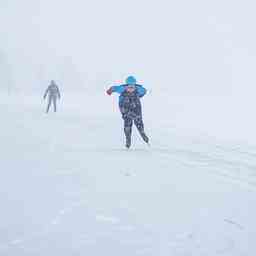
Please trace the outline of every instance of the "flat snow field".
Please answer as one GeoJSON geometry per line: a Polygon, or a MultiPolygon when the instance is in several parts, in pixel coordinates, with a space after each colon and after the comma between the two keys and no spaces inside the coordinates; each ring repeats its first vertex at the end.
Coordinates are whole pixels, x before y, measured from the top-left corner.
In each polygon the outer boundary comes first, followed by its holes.
{"type": "Polygon", "coordinates": [[[255,124],[247,124],[242,111],[230,114],[228,109],[213,99],[181,97],[175,98],[149,94],[143,101],[146,130],[151,140],[151,148],[144,144],[134,128],[133,145],[129,151],[125,150],[122,123],[117,107],[117,98],[105,96],[102,92],[91,95],[63,95],[58,113],[45,114],[45,102],[37,95],[0,96],[1,131],[0,136],[0,200],[1,204],[0,219],[0,256],[104,256],[133,256],[137,255],[154,256],[252,256],[256,255],[256,142],[250,138],[255,130],[255,124]]]}

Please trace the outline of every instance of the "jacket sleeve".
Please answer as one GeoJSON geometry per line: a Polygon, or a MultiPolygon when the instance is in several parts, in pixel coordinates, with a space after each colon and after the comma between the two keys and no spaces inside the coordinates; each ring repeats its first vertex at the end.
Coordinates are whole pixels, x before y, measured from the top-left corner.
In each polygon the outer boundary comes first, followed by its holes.
{"type": "Polygon", "coordinates": [[[59,100],[61,97],[59,88],[57,86],[57,92],[59,100]]]}
{"type": "Polygon", "coordinates": [[[123,85],[118,85],[120,86],[113,86],[111,87],[111,91],[114,92],[121,94],[125,91],[125,89],[123,85]]]}
{"type": "Polygon", "coordinates": [[[43,97],[46,98],[47,95],[49,91],[49,85],[45,92],[43,97]]]}
{"type": "Polygon", "coordinates": [[[142,86],[137,86],[137,90],[139,95],[139,97],[143,97],[147,92],[147,90],[142,86]]]}

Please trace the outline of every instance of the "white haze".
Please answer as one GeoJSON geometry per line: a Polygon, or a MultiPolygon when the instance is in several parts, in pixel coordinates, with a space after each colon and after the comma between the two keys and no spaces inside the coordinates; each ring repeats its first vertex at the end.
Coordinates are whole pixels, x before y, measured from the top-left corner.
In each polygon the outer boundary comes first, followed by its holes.
{"type": "MultiPolygon", "coordinates": [[[[0,63],[1,70],[0,83],[1,89],[10,93],[27,95],[36,93],[35,100],[39,99],[51,79],[57,80],[66,102],[71,93],[88,94],[92,97],[103,94],[107,87],[115,83],[121,83],[127,75],[133,74],[147,87],[155,105],[165,101],[173,102],[172,108],[177,103],[182,110],[177,115],[182,121],[180,126],[190,129],[192,124],[194,129],[215,137],[230,138],[249,142],[256,141],[254,133],[256,126],[253,116],[253,111],[256,107],[255,98],[256,37],[254,31],[256,21],[254,1],[207,1],[203,0],[161,1],[114,1],[84,1],[80,0],[70,1],[30,0],[20,1],[10,0],[1,2],[0,7],[0,30],[1,34],[0,63]]],[[[166,112],[166,118],[173,120],[173,116],[168,115],[168,106],[163,106],[162,111],[166,112]]],[[[76,100],[81,107],[89,107],[82,101],[76,100]]]]}
{"type": "Polygon", "coordinates": [[[99,256],[103,255],[120,256],[182,256],[254,256],[256,251],[255,236],[256,153],[255,84],[256,39],[255,32],[256,18],[254,1],[186,0],[153,1],[137,0],[116,1],[54,0],[0,0],[0,114],[1,118],[0,149],[0,200],[1,204],[0,225],[0,256],[99,256]],[[123,125],[117,104],[117,95],[110,97],[105,93],[107,86],[121,82],[132,73],[148,89],[148,93],[142,100],[145,129],[150,139],[151,147],[147,147],[134,130],[131,151],[123,150],[124,145],[123,125]],[[51,79],[56,80],[62,94],[57,113],[45,114],[46,103],[43,99],[43,94],[51,79]]]}
{"type": "Polygon", "coordinates": [[[8,65],[9,71],[1,75],[1,87],[6,88],[5,79],[13,83],[14,90],[42,90],[50,79],[55,79],[67,90],[79,90],[91,87],[101,90],[106,84],[121,80],[128,74],[134,74],[154,90],[168,90],[173,94],[232,94],[246,91],[255,93],[254,86],[256,79],[254,73],[256,54],[255,48],[256,40],[254,33],[256,18],[254,12],[256,5],[253,1],[205,1],[201,0],[189,1],[143,1],[113,1],[84,1],[80,0],[70,1],[29,0],[19,1],[11,0],[5,1],[1,0],[0,4],[1,60],[1,69],[5,70],[8,65]]]}

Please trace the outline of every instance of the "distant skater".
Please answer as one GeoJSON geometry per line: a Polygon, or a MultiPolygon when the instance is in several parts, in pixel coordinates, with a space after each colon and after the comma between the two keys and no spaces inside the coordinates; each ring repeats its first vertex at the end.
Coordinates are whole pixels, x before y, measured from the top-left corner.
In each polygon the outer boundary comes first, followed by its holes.
{"type": "Polygon", "coordinates": [[[107,91],[107,94],[110,95],[115,92],[120,94],[119,99],[119,108],[123,118],[124,122],[124,132],[126,140],[126,148],[129,149],[131,145],[131,141],[132,127],[134,123],[138,130],[144,142],[149,143],[149,139],[145,133],[144,129],[144,125],[142,115],[142,108],[140,99],[146,94],[146,89],[141,85],[137,84],[136,80],[133,76],[129,76],[123,85],[115,86],[110,87],[107,91]]]}
{"type": "Polygon", "coordinates": [[[57,110],[56,101],[57,103],[57,98],[60,99],[60,93],[59,89],[54,80],[53,79],[45,92],[44,97],[45,100],[48,94],[48,103],[46,111],[47,114],[49,111],[50,106],[53,104],[54,108],[54,112],[58,111],[57,110]]]}

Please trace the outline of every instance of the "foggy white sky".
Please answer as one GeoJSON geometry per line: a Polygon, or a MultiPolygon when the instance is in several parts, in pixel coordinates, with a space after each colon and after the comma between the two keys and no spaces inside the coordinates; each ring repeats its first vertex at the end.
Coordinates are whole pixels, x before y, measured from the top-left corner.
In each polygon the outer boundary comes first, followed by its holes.
{"type": "Polygon", "coordinates": [[[100,90],[105,88],[109,83],[123,79],[127,74],[134,74],[151,89],[156,90],[168,89],[174,93],[222,93],[226,94],[244,91],[254,92],[256,59],[256,42],[255,29],[256,21],[254,1],[237,1],[183,0],[179,1],[113,0],[104,1],[96,0],[91,1],[79,0],[70,1],[56,0],[0,0],[0,7],[1,59],[0,63],[2,72],[8,66],[9,71],[3,72],[1,80],[1,88],[7,87],[4,81],[9,81],[11,76],[14,88],[39,89],[44,88],[50,79],[54,79],[66,89],[70,90],[92,86],[100,90]]]}

